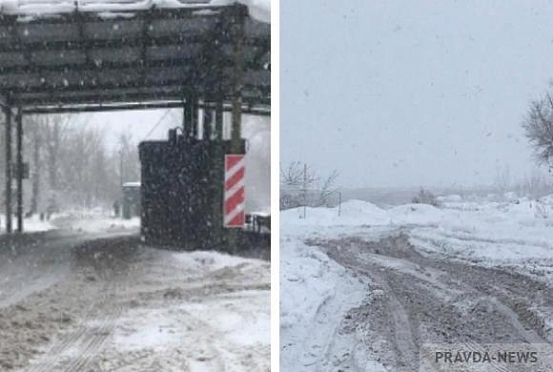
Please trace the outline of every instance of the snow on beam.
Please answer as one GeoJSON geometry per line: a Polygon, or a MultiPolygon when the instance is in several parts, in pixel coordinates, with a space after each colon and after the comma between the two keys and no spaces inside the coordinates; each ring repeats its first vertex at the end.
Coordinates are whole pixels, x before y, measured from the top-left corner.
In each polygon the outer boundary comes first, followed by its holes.
{"type": "Polygon", "coordinates": [[[117,0],[46,0],[5,0],[0,3],[0,13],[33,17],[38,17],[46,15],[52,15],[77,12],[92,12],[103,14],[107,17],[111,15],[117,16],[117,12],[124,12],[141,11],[155,8],[160,9],[189,9],[207,12],[211,9],[226,6],[231,6],[237,4],[241,4],[247,7],[251,17],[263,23],[270,23],[270,19],[271,7],[270,0],[199,0],[195,2],[187,1],[183,2],[176,0],[139,0],[135,1],[117,0]]]}

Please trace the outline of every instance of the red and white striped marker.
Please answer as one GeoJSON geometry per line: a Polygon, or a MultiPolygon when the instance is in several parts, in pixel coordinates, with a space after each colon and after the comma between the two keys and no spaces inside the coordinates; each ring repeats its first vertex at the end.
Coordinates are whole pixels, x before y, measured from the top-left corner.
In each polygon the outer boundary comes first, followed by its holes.
{"type": "Polygon", "coordinates": [[[245,222],[245,213],[244,209],[245,199],[245,155],[225,155],[225,182],[224,186],[225,190],[224,195],[224,227],[228,228],[243,227],[245,222]]]}

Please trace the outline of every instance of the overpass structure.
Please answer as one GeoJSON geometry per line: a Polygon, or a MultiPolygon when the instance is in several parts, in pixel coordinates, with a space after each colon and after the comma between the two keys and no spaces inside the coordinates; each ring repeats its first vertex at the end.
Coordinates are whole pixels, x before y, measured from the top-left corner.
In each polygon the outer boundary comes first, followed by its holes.
{"type": "MultiPolygon", "coordinates": [[[[12,205],[15,196],[17,221],[16,231],[23,232],[23,117],[27,115],[164,108],[180,108],[184,111],[182,131],[185,137],[209,136],[208,140],[223,140],[223,111],[232,112],[231,139],[235,151],[240,151],[241,143],[240,137],[242,112],[270,116],[270,26],[249,16],[248,7],[230,1],[220,5],[212,5],[210,0],[149,0],[134,2],[127,0],[105,1],[91,0],[63,1],[23,0],[17,5],[0,5],[0,104],[5,118],[5,210],[8,217],[14,213],[12,205]],[[12,191],[14,178],[17,188],[12,191]],[[200,121],[200,112],[206,116],[200,121]]],[[[13,232],[12,218],[7,218],[6,232],[13,232]]]]}

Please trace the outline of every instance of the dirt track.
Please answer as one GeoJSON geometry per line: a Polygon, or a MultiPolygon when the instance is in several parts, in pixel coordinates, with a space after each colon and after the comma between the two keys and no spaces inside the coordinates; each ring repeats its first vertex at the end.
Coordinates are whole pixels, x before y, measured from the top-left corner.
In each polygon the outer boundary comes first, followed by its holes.
{"type": "Polygon", "coordinates": [[[132,236],[114,236],[83,241],[74,237],[56,237],[48,236],[32,241],[20,241],[11,249],[2,249],[4,269],[1,273],[0,314],[0,370],[33,372],[122,371],[202,371],[237,370],[267,371],[270,364],[270,350],[267,342],[270,306],[269,301],[270,280],[268,262],[235,258],[221,258],[215,254],[198,252],[184,255],[139,246],[138,239],[132,236]],[[232,326],[227,329],[226,319],[232,326]],[[8,289],[19,282],[16,288],[8,289]]]}
{"type": "MultiPolygon", "coordinates": [[[[365,371],[364,366],[357,364],[353,350],[361,346],[366,352],[369,359],[377,360],[392,371],[418,371],[419,349],[424,343],[457,343],[467,345],[505,343],[546,343],[548,336],[543,314],[553,314],[553,287],[525,276],[499,269],[484,268],[438,257],[423,257],[410,245],[406,233],[376,242],[366,242],[358,238],[324,241],[312,241],[308,243],[321,247],[333,259],[350,270],[353,275],[368,278],[370,289],[363,306],[351,310],[342,322],[342,333],[357,333],[358,345],[353,345],[348,353],[330,348],[328,358],[335,358],[335,353],[342,353],[337,370],[365,371]]],[[[495,366],[493,370],[509,371],[501,366],[495,366]]]]}

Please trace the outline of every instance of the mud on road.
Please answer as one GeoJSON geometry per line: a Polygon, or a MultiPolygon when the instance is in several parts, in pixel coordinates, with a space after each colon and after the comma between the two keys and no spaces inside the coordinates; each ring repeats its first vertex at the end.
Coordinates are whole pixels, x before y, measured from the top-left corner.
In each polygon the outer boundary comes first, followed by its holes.
{"type": "MultiPolygon", "coordinates": [[[[420,255],[409,242],[408,234],[401,233],[375,242],[368,242],[356,237],[333,240],[312,240],[307,243],[321,248],[334,260],[346,268],[355,276],[365,278],[369,283],[366,300],[362,306],[351,310],[342,321],[341,333],[355,333],[358,344],[352,346],[350,352],[334,351],[343,354],[335,357],[339,362],[334,365],[336,371],[365,371],[353,356],[353,350],[364,349],[369,360],[377,360],[391,371],[418,371],[420,347],[424,344],[454,343],[468,345],[504,343],[551,343],[552,338],[545,319],[553,315],[553,288],[549,284],[541,282],[527,276],[499,268],[487,268],[437,256],[420,255]]],[[[492,370],[508,371],[502,366],[491,366],[492,370]]]]}

